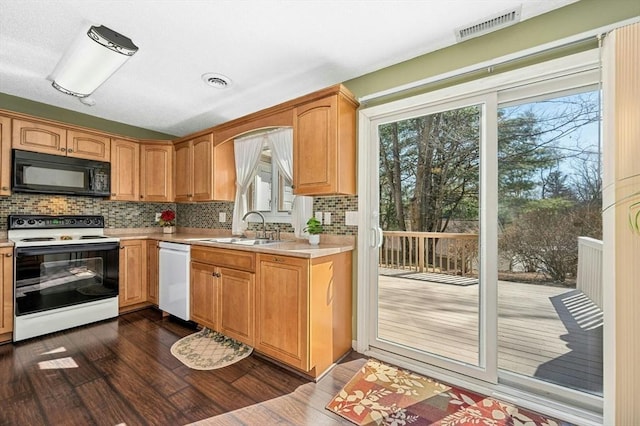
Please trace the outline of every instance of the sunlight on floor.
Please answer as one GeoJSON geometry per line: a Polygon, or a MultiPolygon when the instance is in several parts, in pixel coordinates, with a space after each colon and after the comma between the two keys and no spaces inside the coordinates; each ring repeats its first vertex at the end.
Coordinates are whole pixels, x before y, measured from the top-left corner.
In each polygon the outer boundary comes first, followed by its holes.
{"type": "Polygon", "coordinates": [[[72,357],[67,357],[51,360],[39,362],[38,365],[41,370],[54,369],[61,369],[78,368],[79,366],[72,357]]]}

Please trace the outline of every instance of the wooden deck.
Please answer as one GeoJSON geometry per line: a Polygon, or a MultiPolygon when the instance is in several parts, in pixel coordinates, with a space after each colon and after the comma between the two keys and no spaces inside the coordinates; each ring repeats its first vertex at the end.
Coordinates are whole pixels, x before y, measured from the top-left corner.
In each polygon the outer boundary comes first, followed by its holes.
{"type": "MultiPolygon", "coordinates": [[[[576,289],[512,282],[498,281],[498,368],[602,396],[602,311],[591,301],[576,289]]],[[[427,281],[428,276],[410,275],[398,276],[398,271],[381,270],[379,285],[379,338],[475,365],[478,363],[478,285],[469,285],[468,278],[459,284],[427,281]]]]}

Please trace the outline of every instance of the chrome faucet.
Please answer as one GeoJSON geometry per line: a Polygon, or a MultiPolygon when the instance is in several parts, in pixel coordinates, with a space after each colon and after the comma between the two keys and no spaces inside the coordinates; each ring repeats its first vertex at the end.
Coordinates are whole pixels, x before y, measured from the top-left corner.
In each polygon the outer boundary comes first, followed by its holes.
{"type": "Polygon", "coordinates": [[[251,214],[255,214],[259,215],[262,221],[262,237],[258,234],[257,236],[258,238],[267,238],[266,233],[265,218],[263,214],[261,212],[257,211],[247,211],[249,212],[245,213],[242,219],[244,222],[245,218],[251,214]]]}

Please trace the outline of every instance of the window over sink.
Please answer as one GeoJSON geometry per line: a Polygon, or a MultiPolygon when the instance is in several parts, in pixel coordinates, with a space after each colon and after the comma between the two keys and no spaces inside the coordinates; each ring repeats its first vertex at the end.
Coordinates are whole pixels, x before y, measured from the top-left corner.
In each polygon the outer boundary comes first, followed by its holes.
{"type": "Polygon", "coordinates": [[[266,222],[287,223],[291,223],[291,212],[293,204],[293,197],[292,182],[281,173],[277,165],[272,159],[272,152],[269,146],[264,146],[261,155],[255,175],[253,178],[247,194],[249,210],[257,210],[264,214],[266,222]]]}

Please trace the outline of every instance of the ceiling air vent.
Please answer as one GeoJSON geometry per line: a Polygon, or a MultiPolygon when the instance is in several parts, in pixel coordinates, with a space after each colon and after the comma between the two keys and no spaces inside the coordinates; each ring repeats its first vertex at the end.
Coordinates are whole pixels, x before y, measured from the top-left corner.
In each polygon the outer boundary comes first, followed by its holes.
{"type": "Polygon", "coordinates": [[[224,89],[230,87],[232,83],[230,79],[222,74],[212,73],[207,73],[202,75],[202,78],[205,83],[215,88],[220,89],[224,89]]]}
{"type": "Polygon", "coordinates": [[[460,42],[465,40],[483,35],[514,24],[520,21],[521,11],[521,7],[519,7],[514,9],[491,16],[466,27],[456,29],[455,32],[457,41],[460,42]]]}

